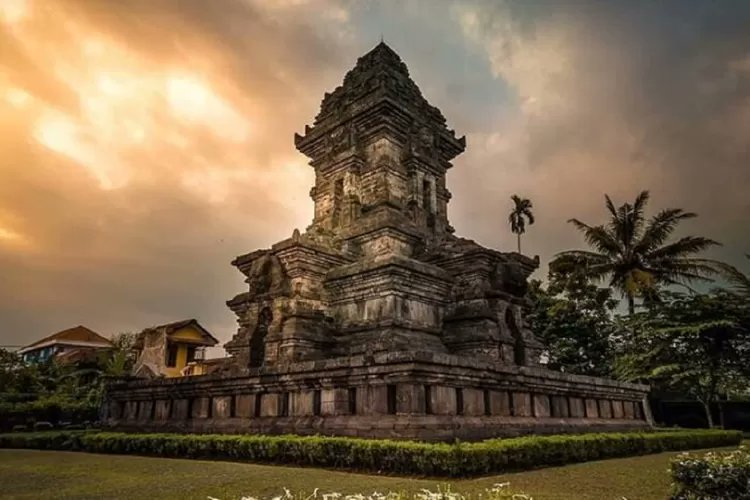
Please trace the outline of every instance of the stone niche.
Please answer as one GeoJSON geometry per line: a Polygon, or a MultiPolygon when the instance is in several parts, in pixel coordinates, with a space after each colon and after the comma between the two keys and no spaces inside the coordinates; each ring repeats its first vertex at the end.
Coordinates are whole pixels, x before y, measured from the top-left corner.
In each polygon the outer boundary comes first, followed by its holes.
{"type": "Polygon", "coordinates": [[[538,364],[544,347],[536,340],[523,315],[529,276],[538,266],[538,258],[490,249],[456,235],[448,220],[446,174],[454,158],[465,150],[466,140],[448,128],[441,112],[426,101],[397,54],[383,43],[359,59],[342,84],[324,98],[314,124],[295,137],[295,147],[309,158],[316,177],[310,195],[315,205],[312,225],[273,246],[241,255],[232,262],[244,278],[246,289],[226,303],[237,317],[238,331],[224,347],[232,358],[212,374],[166,380],[129,378],[111,384],[102,410],[106,424],[114,428],[208,432],[309,433],[432,440],[473,439],[527,433],[643,428],[652,424],[643,386],[553,372],[538,364]]]}

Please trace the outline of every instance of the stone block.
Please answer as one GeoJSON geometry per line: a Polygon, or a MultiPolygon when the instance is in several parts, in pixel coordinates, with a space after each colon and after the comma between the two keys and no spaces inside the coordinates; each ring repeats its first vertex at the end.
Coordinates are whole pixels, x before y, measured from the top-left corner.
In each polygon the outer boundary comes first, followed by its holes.
{"type": "Polygon", "coordinates": [[[624,412],[623,401],[619,400],[612,401],[613,418],[618,419],[623,419],[624,417],[624,412]]]}
{"type": "Polygon", "coordinates": [[[321,414],[325,416],[345,415],[349,414],[349,400],[348,389],[344,388],[336,388],[332,389],[323,389],[321,392],[321,414]]]}
{"type": "Polygon", "coordinates": [[[634,402],[630,401],[625,401],[623,402],[624,414],[624,418],[627,419],[634,419],[635,417],[634,402]]]}
{"type": "Polygon", "coordinates": [[[396,410],[397,414],[425,414],[425,393],[424,386],[420,384],[398,384],[396,391],[396,410]]]}
{"type": "Polygon", "coordinates": [[[388,385],[371,385],[364,387],[360,387],[357,393],[358,402],[357,407],[359,412],[366,415],[383,415],[388,414],[388,385]]]}
{"type": "Polygon", "coordinates": [[[156,420],[163,421],[168,420],[170,416],[171,407],[172,401],[168,400],[157,400],[155,403],[155,410],[154,415],[156,420]]]}
{"type": "Polygon", "coordinates": [[[252,394],[240,394],[235,396],[235,416],[243,418],[250,418],[255,416],[255,401],[256,395],[252,394]]]}
{"type": "Polygon", "coordinates": [[[183,420],[189,418],[188,412],[188,408],[189,404],[187,399],[177,399],[172,401],[172,420],[183,420]]]}
{"type": "Polygon", "coordinates": [[[566,396],[551,396],[551,412],[553,417],[562,418],[566,418],[570,416],[569,411],[568,400],[566,396]]]}
{"type": "Polygon", "coordinates": [[[152,401],[140,401],[138,407],[138,420],[151,420],[154,402],[152,401]]]}
{"type": "Polygon", "coordinates": [[[599,418],[599,408],[596,399],[587,398],[585,401],[585,412],[587,418],[599,418]]]}
{"type": "Polygon", "coordinates": [[[275,393],[265,393],[257,395],[261,398],[260,407],[260,417],[267,417],[278,416],[279,404],[279,395],[275,393]]]}
{"type": "Polygon", "coordinates": [[[125,404],[124,418],[127,420],[136,420],[138,413],[138,401],[127,401],[125,404]]]}
{"type": "Polygon", "coordinates": [[[198,397],[193,400],[191,416],[193,418],[208,418],[210,415],[210,410],[211,398],[207,397],[198,397]]]}
{"type": "Polygon", "coordinates": [[[642,402],[634,402],[634,413],[635,419],[639,420],[643,420],[644,418],[642,402]]]}
{"type": "Polygon", "coordinates": [[[550,397],[545,394],[533,394],[534,414],[535,417],[551,417],[550,401],[550,397]]]}
{"type": "Polygon", "coordinates": [[[485,414],[484,401],[484,391],[479,389],[465,388],[463,391],[463,415],[470,416],[480,416],[485,414]]]}
{"type": "Polygon", "coordinates": [[[299,391],[291,394],[291,415],[296,416],[310,416],[314,415],[314,410],[313,406],[314,398],[314,391],[299,391]]]}
{"type": "Polygon", "coordinates": [[[232,400],[232,396],[217,396],[212,398],[212,410],[211,414],[213,418],[231,418],[232,400]]]}
{"type": "Polygon", "coordinates": [[[584,403],[583,399],[576,397],[568,397],[569,401],[570,417],[575,418],[585,418],[585,410],[584,403]]]}
{"type": "Polygon", "coordinates": [[[454,387],[440,386],[430,386],[429,392],[430,394],[430,405],[431,413],[435,415],[454,415],[456,412],[456,391],[454,387]]]}
{"type": "Polygon", "coordinates": [[[528,417],[532,416],[532,409],[531,396],[529,393],[517,392],[512,393],[513,408],[513,412],[514,416],[524,417],[528,417]]]}
{"type": "Polygon", "coordinates": [[[510,405],[510,394],[506,391],[491,391],[490,396],[490,404],[491,406],[490,410],[492,415],[503,416],[511,416],[510,405]]]}
{"type": "Polygon", "coordinates": [[[600,418],[606,418],[604,419],[612,418],[612,406],[610,400],[599,400],[599,410],[600,418]]]}

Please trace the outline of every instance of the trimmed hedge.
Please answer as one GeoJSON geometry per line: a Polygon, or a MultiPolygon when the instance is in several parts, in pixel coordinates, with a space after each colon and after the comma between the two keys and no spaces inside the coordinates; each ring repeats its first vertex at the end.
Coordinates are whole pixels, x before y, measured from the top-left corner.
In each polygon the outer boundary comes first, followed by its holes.
{"type": "Polygon", "coordinates": [[[454,444],[362,439],[337,437],[283,435],[279,436],[255,435],[136,434],[113,432],[57,432],[0,434],[0,448],[25,448],[86,451],[96,453],[131,454],[166,457],[247,461],[428,476],[472,476],[618,457],[682,450],[738,445],[742,434],[735,431],[704,430],[610,433],[577,435],[533,436],[454,444]]]}
{"type": "Polygon", "coordinates": [[[672,461],[671,468],[674,491],[672,500],[695,500],[704,499],[727,500],[750,500],[750,450],[744,448],[728,453],[708,453],[701,457],[688,455],[682,455],[672,461]]]}

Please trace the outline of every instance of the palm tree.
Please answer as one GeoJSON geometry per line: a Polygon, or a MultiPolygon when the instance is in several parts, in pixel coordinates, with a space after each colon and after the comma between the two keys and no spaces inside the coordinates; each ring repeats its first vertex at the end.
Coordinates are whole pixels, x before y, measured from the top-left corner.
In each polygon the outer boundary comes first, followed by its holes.
{"type": "Polygon", "coordinates": [[[719,243],[704,237],[686,236],[669,243],[670,237],[679,223],[684,220],[694,218],[697,214],[678,209],[664,209],[647,221],[643,212],[649,200],[649,191],[642,191],[632,204],[626,203],[616,209],[609,196],[605,195],[606,205],[611,219],[604,225],[591,226],[577,219],[572,219],[568,221],[584,234],[585,239],[592,250],[572,250],[559,253],[551,263],[549,268],[563,273],[580,269],[592,282],[609,278],[609,286],[620,292],[627,299],[629,313],[633,315],[635,308],[635,297],[653,297],[657,287],[679,284],[686,286],[693,281],[711,281],[709,277],[721,271],[721,263],[712,260],[697,258],[694,255],[719,243]]]}
{"type": "Polygon", "coordinates": [[[517,235],[518,253],[521,253],[521,234],[525,233],[527,219],[529,225],[534,225],[534,217],[532,211],[533,206],[530,200],[525,198],[521,198],[515,194],[511,196],[514,206],[508,218],[512,232],[517,235]]]}
{"type": "MultiPolygon", "coordinates": [[[[750,299],[750,276],[743,273],[736,268],[728,264],[722,267],[725,276],[733,286],[735,292],[749,299],[750,299]]],[[[750,259],[750,254],[746,254],[746,258],[750,259]]]]}

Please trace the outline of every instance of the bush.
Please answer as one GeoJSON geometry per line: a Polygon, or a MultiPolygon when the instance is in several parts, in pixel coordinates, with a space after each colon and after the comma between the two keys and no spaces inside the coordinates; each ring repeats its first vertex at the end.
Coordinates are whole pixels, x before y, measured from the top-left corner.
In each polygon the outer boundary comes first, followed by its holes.
{"type": "Polygon", "coordinates": [[[35,422],[41,421],[55,423],[65,420],[80,422],[87,420],[96,420],[99,409],[97,405],[87,401],[82,401],[56,395],[52,395],[29,401],[0,401],[0,429],[9,430],[15,425],[31,425],[35,422]]]}
{"type": "Polygon", "coordinates": [[[135,454],[165,457],[235,460],[418,475],[435,476],[473,476],[578,462],[669,451],[738,445],[742,434],[734,431],[702,430],[684,431],[640,432],[525,437],[453,444],[361,439],[338,437],[304,436],[153,434],[132,434],[117,432],[60,431],[56,432],[0,434],[0,448],[32,448],[87,451],[96,453],[135,454]]]}
{"type": "Polygon", "coordinates": [[[701,457],[685,454],[672,461],[671,469],[674,485],[673,500],[695,500],[704,499],[727,500],[750,500],[750,450],[743,447],[736,451],[725,453],[708,453],[701,457]]]}

